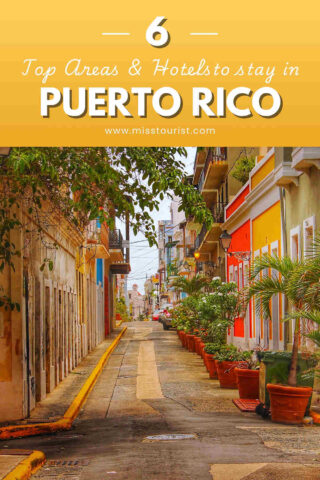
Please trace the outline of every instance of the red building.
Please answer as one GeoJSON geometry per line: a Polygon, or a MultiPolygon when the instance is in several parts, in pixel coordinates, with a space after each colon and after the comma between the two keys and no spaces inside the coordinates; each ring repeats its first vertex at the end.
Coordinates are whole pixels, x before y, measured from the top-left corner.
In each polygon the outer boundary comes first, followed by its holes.
{"type": "MultiPolygon", "coordinates": [[[[241,208],[249,191],[249,184],[247,183],[243,187],[229,204],[226,209],[226,220],[224,227],[232,237],[231,244],[228,252],[234,255],[227,255],[226,268],[226,277],[228,281],[234,281],[238,286],[239,291],[247,284],[249,271],[249,260],[242,257],[244,256],[235,252],[250,252],[251,248],[251,223],[245,211],[242,212],[241,208]]],[[[228,336],[228,341],[242,348],[249,348],[253,334],[252,329],[252,321],[251,302],[245,315],[236,319],[233,328],[230,329],[228,336]]]]}

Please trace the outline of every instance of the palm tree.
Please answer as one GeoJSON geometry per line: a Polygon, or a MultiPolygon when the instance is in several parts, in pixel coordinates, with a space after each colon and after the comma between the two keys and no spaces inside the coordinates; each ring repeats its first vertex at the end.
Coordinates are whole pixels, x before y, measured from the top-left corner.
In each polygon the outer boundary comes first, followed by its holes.
{"type": "Polygon", "coordinates": [[[192,295],[200,293],[204,287],[208,285],[209,281],[209,279],[197,273],[194,277],[189,280],[188,279],[184,277],[180,277],[174,280],[170,285],[176,289],[189,295],[192,295]]]}
{"type": "Polygon", "coordinates": [[[291,313],[287,314],[284,320],[295,319],[295,325],[291,359],[288,378],[288,385],[294,387],[297,383],[297,368],[301,317],[306,318],[313,310],[316,303],[320,308],[320,285],[319,281],[320,277],[320,248],[315,254],[301,261],[294,261],[287,257],[279,258],[279,257],[267,254],[255,260],[250,271],[250,281],[248,289],[246,293],[246,304],[254,295],[257,309],[262,308],[263,313],[269,318],[271,318],[270,307],[270,302],[273,296],[279,294],[284,294],[288,304],[288,309],[291,313]],[[260,277],[261,272],[269,271],[270,268],[273,274],[269,276],[264,275],[260,277]]]}

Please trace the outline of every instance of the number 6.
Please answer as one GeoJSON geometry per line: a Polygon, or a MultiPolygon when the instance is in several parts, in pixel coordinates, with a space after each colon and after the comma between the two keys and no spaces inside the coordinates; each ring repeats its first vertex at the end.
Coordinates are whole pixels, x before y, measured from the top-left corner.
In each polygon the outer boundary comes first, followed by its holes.
{"type": "Polygon", "coordinates": [[[155,47],[164,47],[169,43],[170,39],[170,34],[162,25],[167,19],[163,16],[157,16],[154,20],[149,26],[146,32],[146,39],[149,44],[155,47]],[[155,35],[159,34],[161,38],[155,39],[155,35]]]}

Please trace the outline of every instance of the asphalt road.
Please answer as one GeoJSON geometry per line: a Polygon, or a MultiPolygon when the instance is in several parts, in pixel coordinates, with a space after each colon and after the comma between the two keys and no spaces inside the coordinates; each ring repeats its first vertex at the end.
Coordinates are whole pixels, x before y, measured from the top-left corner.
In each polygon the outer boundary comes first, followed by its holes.
{"type": "Polygon", "coordinates": [[[128,325],[128,331],[112,355],[76,422],[72,431],[5,442],[11,448],[36,449],[44,451],[48,460],[46,465],[33,477],[45,480],[108,480],[213,480],[281,480],[320,479],[320,427],[283,427],[261,419],[254,414],[242,414],[231,402],[232,398],[237,398],[237,390],[221,390],[217,381],[210,380],[199,356],[183,350],[174,331],[163,331],[161,326],[154,322],[137,322],[128,325]]]}

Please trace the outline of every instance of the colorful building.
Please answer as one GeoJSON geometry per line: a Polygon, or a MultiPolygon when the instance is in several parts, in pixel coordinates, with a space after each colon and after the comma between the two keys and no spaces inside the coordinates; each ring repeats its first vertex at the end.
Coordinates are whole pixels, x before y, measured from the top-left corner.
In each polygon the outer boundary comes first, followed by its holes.
{"type": "Polygon", "coordinates": [[[198,149],[194,166],[193,184],[196,185],[212,214],[213,219],[213,223],[209,229],[203,225],[195,240],[195,249],[200,255],[197,261],[197,271],[201,271],[208,276],[221,276],[223,279],[225,275],[225,262],[224,253],[221,249],[219,243],[219,238],[222,232],[222,227],[225,217],[225,208],[241,188],[241,183],[232,176],[232,168],[240,157],[248,151],[252,156],[257,152],[256,148],[245,149],[240,147],[211,147],[198,149]]]}
{"type": "MultiPolygon", "coordinates": [[[[257,158],[256,164],[250,173],[249,180],[238,193],[236,197],[228,205],[226,209],[226,219],[224,228],[232,235],[232,239],[227,258],[227,277],[229,281],[235,281],[240,289],[248,282],[249,256],[252,260],[265,254],[282,256],[283,252],[283,224],[281,204],[281,188],[279,184],[279,170],[283,165],[274,148],[263,148],[257,158]],[[246,256],[242,252],[248,252],[247,261],[242,260],[246,256]]],[[[236,320],[234,327],[230,333],[229,338],[233,343],[246,347],[276,350],[284,350],[284,327],[281,321],[283,314],[283,298],[279,295],[275,295],[272,300],[271,311],[271,319],[265,318],[262,311],[256,307],[254,300],[250,304],[245,316],[236,320]]],[[[273,275],[271,271],[265,271],[263,275],[273,275]]]]}
{"type": "Polygon", "coordinates": [[[114,293],[113,288],[115,274],[120,270],[127,272],[130,268],[123,254],[123,249],[118,252],[109,240],[112,235],[106,224],[101,225],[93,220],[83,232],[49,204],[42,206],[43,211],[47,212],[46,223],[40,233],[36,222],[24,204],[16,211],[25,229],[13,229],[10,234],[11,240],[22,253],[21,257],[13,257],[14,269],[6,266],[0,276],[0,283],[3,289],[2,293],[20,305],[20,310],[0,309],[0,421],[20,420],[29,416],[38,401],[42,400],[78,365],[82,358],[109,334],[115,322],[113,308],[114,293]]]}

